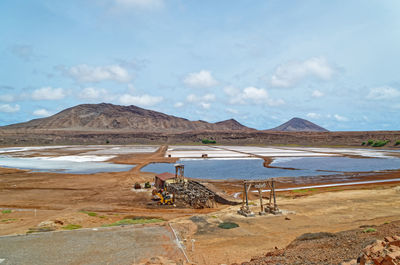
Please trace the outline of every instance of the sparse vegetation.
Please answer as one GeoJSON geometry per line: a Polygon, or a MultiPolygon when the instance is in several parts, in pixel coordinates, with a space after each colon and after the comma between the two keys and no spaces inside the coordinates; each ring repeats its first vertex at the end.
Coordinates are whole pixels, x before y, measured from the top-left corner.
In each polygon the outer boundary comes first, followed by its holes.
{"type": "Polygon", "coordinates": [[[156,218],[152,219],[141,218],[139,219],[123,219],[114,223],[110,224],[106,224],[102,226],[105,227],[118,226],[125,225],[144,224],[162,222],[165,220],[156,218]]]}
{"type": "Polygon", "coordinates": [[[216,144],[216,141],[214,140],[206,139],[202,139],[202,143],[205,144],[216,144]]]}
{"type": "Polygon", "coordinates": [[[80,225],[73,224],[69,224],[63,227],[62,228],[66,230],[73,230],[78,229],[83,227],[80,225]]]}
{"type": "Polygon", "coordinates": [[[18,220],[16,219],[5,219],[1,220],[1,222],[10,222],[18,220]]]}
{"type": "Polygon", "coordinates": [[[231,222],[222,222],[224,223],[220,223],[218,226],[219,228],[226,229],[230,229],[239,227],[239,225],[235,223],[231,222]]]}
{"type": "Polygon", "coordinates": [[[379,140],[375,142],[372,146],[373,147],[380,147],[385,146],[388,142],[389,144],[389,140],[385,140],[381,141],[383,140],[379,140]]]}
{"type": "Polygon", "coordinates": [[[11,213],[13,211],[10,209],[5,209],[7,210],[2,210],[2,213],[5,214],[11,213]]]}
{"type": "Polygon", "coordinates": [[[98,214],[94,212],[82,211],[81,212],[93,217],[97,216],[98,214]]]}
{"type": "MultiPolygon", "coordinates": [[[[365,145],[375,147],[382,147],[389,143],[391,141],[389,140],[377,140],[375,141],[370,139],[370,140],[367,141],[367,143],[365,142],[362,143],[363,147],[365,145]]],[[[400,142],[399,143],[400,145],[400,142]]]]}
{"type": "Polygon", "coordinates": [[[144,188],[148,189],[151,188],[151,184],[148,182],[146,182],[144,186],[144,188]]]}
{"type": "Polygon", "coordinates": [[[378,231],[374,228],[366,228],[366,229],[362,231],[365,233],[375,232],[378,231]]]}

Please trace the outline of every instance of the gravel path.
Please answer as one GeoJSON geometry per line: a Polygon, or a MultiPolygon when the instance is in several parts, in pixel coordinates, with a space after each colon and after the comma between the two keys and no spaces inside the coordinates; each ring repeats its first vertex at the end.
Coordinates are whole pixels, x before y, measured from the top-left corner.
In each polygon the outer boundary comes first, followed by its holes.
{"type": "Polygon", "coordinates": [[[170,230],[164,226],[138,226],[134,226],[88,229],[83,229],[71,231],[54,232],[50,232],[16,236],[8,236],[0,237],[0,265],[43,265],[84,264],[131,265],[143,259],[158,256],[163,256],[172,259],[182,259],[182,255],[174,240],[174,236],[170,230]]]}

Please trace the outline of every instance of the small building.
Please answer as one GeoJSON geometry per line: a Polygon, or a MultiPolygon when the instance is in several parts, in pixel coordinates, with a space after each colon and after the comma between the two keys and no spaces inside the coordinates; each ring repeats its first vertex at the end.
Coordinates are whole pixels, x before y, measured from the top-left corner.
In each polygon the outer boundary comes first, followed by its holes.
{"type": "Polygon", "coordinates": [[[155,176],[155,179],[154,184],[157,189],[163,189],[165,188],[165,184],[167,180],[170,180],[175,178],[175,174],[170,173],[168,172],[164,172],[166,173],[162,173],[155,176]]]}

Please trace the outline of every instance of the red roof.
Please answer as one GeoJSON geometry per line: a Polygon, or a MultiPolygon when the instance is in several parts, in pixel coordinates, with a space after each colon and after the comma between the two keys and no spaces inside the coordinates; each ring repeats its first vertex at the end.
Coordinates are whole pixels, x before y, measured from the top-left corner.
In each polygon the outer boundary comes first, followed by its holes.
{"type": "Polygon", "coordinates": [[[175,174],[169,173],[170,172],[167,172],[163,173],[156,175],[156,177],[164,181],[170,179],[175,178],[175,174]]]}

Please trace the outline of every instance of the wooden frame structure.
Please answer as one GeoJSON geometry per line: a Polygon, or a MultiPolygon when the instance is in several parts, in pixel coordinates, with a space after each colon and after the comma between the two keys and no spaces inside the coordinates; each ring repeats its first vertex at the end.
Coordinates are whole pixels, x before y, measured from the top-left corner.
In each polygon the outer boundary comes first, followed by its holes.
{"type": "Polygon", "coordinates": [[[276,202],[275,187],[275,182],[273,178],[269,180],[247,180],[243,181],[243,195],[242,206],[238,212],[238,213],[243,215],[247,217],[254,216],[254,213],[250,210],[248,202],[248,195],[252,186],[258,190],[259,197],[260,203],[260,210],[259,214],[262,215],[268,213],[276,214],[280,213],[276,202]],[[269,202],[264,205],[262,195],[262,189],[269,189],[270,191],[269,198],[269,202]]]}
{"type": "Polygon", "coordinates": [[[175,167],[175,178],[176,182],[184,182],[184,165],[182,164],[176,164],[174,165],[175,167]]]}

